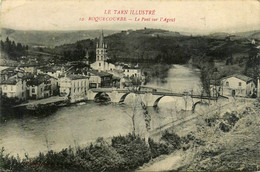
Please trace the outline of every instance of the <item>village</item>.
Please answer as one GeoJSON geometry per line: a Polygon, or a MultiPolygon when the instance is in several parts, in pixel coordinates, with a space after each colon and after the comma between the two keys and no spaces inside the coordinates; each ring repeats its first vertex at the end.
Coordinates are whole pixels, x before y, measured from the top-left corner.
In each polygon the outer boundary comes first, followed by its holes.
{"type": "MultiPolygon", "coordinates": [[[[99,40],[96,45],[96,61],[89,65],[89,57],[87,52],[84,60],[77,62],[70,62],[61,65],[57,64],[51,64],[43,66],[35,61],[21,64],[15,67],[3,67],[1,71],[1,90],[0,90],[2,97],[13,99],[20,103],[25,103],[25,102],[53,97],[63,97],[68,98],[72,102],[76,102],[82,100],[87,100],[87,92],[89,89],[102,88],[107,88],[133,90],[137,88],[144,87],[145,76],[138,64],[134,65],[125,63],[118,63],[114,64],[108,62],[109,58],[107,54],[107,45],[104,41],[103,30],[100,35],[99,40]]],[[[253,78],[240,74],[234,74],[217,81],[210,81],[210,96],[217,98],[220,96],[225,97],[232,97],[253,98],[260,97],[260,82],[258,77],[257,83],[254,82],[253,78]]],[[[149,88],[153,90],[157,89],[149,88]]]]}
{"type": "Polygon", "coordinates": [[[34,100],[42,99],[54,96],[69,96],[73,99],[78,99],[85,96],[87,91],[92,88],[119,88],[132,87],[137,84],[137,81],[141,82],[144,80],[144,76],[142,75],[141,70],[138,66],[131,66],[127,64],[114,64],[106,62],[108,60],[107,53],[107,46],[104,42],[104,37],[102,31],[96,50],[96,62],[89,65],[87,53],[86,58],[84,61],[77,63],[68,63],[64,65],[56,65],[43,66],[34,62],[30,64],[22,64],[16,67],[4,67],[1,73],[1,95],[10,98],[14,98],[21,101],[34,100]],[[77,66],[81,63],[81,67],[77,66]]]}

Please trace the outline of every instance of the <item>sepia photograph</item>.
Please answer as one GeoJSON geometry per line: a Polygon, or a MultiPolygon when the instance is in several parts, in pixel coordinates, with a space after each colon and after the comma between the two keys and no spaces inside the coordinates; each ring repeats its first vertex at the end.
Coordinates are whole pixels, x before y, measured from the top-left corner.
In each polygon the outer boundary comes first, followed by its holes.
{"type": "Polygon", "coordinates": [[[48,171],[81,172],[123,172],[138,171],[142,172],[181,171],[260,171],[260,0],[254,0],[197,0],[193,1],[189,0],[80,0],[0,0],[0,33],[1,37],[0,54],[0,171],[7,172],[48,171]]]}

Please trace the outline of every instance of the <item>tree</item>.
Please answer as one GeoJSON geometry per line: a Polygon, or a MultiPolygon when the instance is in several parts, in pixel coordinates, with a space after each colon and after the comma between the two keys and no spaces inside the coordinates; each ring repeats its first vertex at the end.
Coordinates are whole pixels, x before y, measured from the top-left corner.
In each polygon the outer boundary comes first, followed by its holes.
{"type": "MultiPolygon", "coordinates": [[[[136,132],[137,124],[140,124],[136,121],[138,117],[142,117],[141,116],[137,116],[139,111],[140,112],[141,112],[143,116],[144,121],[146,130],[148,132],[150,129],[151,116],[149,114],[147,110],[147,108],[144,103],[143,103],[139,94],[134,94],[133,108],[132,113],[130,113],[126,112],[129,117],[130,117],[132,126],[132,134],[134,137],[137,133],[136,132]]],[[[148,139],[147,140],[148,142],[148,139]]]]}
{"type": "Polygon", "coordinates": [[[258,49],[254,47],[251,47],[249,54],[249,57],[246,64],[245,70],[245,74],[251,77],[256,81],[258,76],[259,78],[260,76],[260,54],[258,53],[258,49]]]}
{"type": "Polygon", "coordinates": [[[201,70],[201,73],[200,78],[202,83],[202,87],[203,89],[202,94],[205,93],[206,93],[206,95],[210,97],[210,80],[208,70],[208,68],[204,66],[201,70]]]}

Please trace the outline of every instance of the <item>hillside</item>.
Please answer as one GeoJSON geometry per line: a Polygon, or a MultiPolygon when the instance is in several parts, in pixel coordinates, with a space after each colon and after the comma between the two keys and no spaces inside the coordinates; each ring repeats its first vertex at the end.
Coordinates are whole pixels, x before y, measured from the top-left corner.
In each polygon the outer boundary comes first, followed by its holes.
{"type": "Polygon", "coordinates": [[[230,100],[230,103],[224,105],[225,109],[218,104],[220,108],[215,112],[216,107],[214,106],[205,108],[204,110],[199,111],[199,116],[193,121],[184,121],[178,126],[175,125],[171,128],[179,135],[186,135],[182,149],[176,151],[169,155],[163,155],[151,161],[140,168],[140,171],[255,171],[260,170],[258,166],[260,161],[259,154],[260,143],[259,140],[259,123],[260,119],[259,112],[259,101],[230,100]]]}
{"type": "MultiPolygon", "coordinates": [[[[105,37],[105,41],[108,45],[108,56],[114,61],[146,62],[149,61],[171,63],[187,63],[190,59],[205,56],[205,58],[212,59],[225,60],[234,54],[247,54],[250,47],[248,40],[249,39],[243,38],[232,40],[227,39],[226,34],[215,34],[208,36],[184,36],[177,32],[155,29],[144,29],[133,31],[134,30],[123,31],[105,37]]],[[[44,49],[47,51],[56,53],[63,55],[65,50],[74,51],[79,45],[89,52],[91,59],[95,59],[95,46],[98,39],[88,39],[86,40],[82,40],[75,43],[58,46],[53,50],[44,49]]]]}
{"type": "MultiPolygon", "coordinates": [[[[4,28],[2,28],[1,32],[2,40],[5,40],[8,36],[10,40],[14,40],[16,42],[20,42],[20,43],[29,45],[34,46],[56,46],[64,44],[72,43],[77,41],[87,39],[91,39],[95,38],[99,36],[99,31],[97,30],[89,30],[69,31],[41,31],[25,30],[27,31],[21,30],[16,30],[4,28]]],[[[109,30],[105,30],[104,32],[105,36],[108,35],[118,32],[118,31],[109,30]]]]}
{"type": "Polygon", "coordinates": [[[260,40],[260,31],[259,30],[255,30],[255,31],[241,32],[240,32],[235,35],[242,37],[252,39],[256,39],[260,40]]]}

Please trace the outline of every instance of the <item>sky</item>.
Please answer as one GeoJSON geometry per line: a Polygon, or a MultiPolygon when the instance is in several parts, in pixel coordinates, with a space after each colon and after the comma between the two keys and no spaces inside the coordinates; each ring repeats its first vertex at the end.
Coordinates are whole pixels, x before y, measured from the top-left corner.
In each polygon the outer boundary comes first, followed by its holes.
{"type": "Polygon", "coordinates": [[[193,1],[189,0],[179,0],[175,1],[165,0],[139,0],[137,1],[115,0],[47,0],[43,1],[37,0],[2,0],[1,5],[1,27],[23,30],[87,30],[100,29],[119,30],[149,28],[156,28],[174,31],[178,31],[194,33],[201,33],[226,32],[230,33],[256,30],[260,30],[260,1],[254,0],[241,0],[221,1],[197,0],[193,1]],[[89,21],[89,17],[104,17],[108,20],[114,17],[125,17],[126,21],[101,21],[97,22],[93,21],[89,21]],[[154,15],[134,15],[130,14],[130,10],[155,10],[154,15]],[[115,10],[121,10],[128,11],[127,14],[114,14],[115,10]],[[111,14],[105,14],[105,11],[111,10],[111,14]],[[170,22],[163,21],[165,18],[170,19],[170,22]],[[135,21],[135,16],[141,21],[135,21]],[[155,19],[158,21],[146,21],[155,19]]]}

